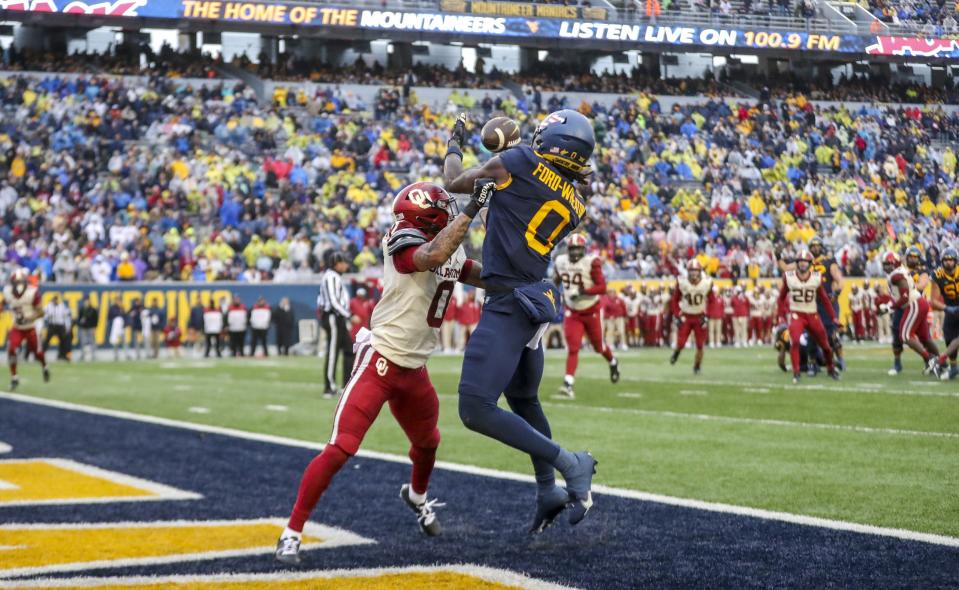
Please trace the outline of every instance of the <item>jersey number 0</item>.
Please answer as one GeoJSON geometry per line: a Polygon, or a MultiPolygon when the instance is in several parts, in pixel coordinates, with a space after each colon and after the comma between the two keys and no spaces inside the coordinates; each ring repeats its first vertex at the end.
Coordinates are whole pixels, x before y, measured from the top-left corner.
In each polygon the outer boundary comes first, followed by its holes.
{"type": "Polygon", "coordinates": [[[559,234],[570,222],[570,212],[562,202],[558,200],[551,200],[544,203],[534,215],[528,224],[525,234],[526,241],[529,247],[540,255],[548,255],[554,246],[554,241],[559,234]],[[539,228],[551,212],[559,215],[562,219],[556,226],[544,244],[537,235],[539,228]]]}

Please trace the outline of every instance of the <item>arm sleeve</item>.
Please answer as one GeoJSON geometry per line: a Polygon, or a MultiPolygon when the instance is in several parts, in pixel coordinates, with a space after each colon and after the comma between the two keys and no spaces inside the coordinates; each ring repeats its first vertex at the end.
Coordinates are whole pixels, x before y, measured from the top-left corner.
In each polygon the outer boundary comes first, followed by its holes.
{"type": "Polygon", "coordinates": [[[411,274],[417,272],[413,259],[414,254],[418,246],[409,246],[397,252],[392,255],[394,268],[401,274],[411,274]]]}
{"type": "Polygon", "coordinates": [[[784,278],[782,285],[780,293],[778,298],[778,302],[777,307],[779,316],[785,316],[788,310],[787,309],[788,296],[789,288],[784,278]]]}
{"type": "Polygon", "coordinates": [[[898,308],[904,307],[908,303],[909,297],[909,293],[908,286],[904,287],[898,284],[898,280],[895,284],[898,290],[898,297],[893,302],[891,307],[898,308]]]}
{"type": "Polygon", "coordinates": [[[832,302],[829,298],[824,286],[820,285],[818,290],[818,294],[819,298],[827,312],[827,314],[832,322],[832,323],[836,323],[837,318],[836,317],[832,302]]]}
{"type": "Polygon", "coordinates": [[[469,277],[473,267],[474,263],[472,259],[466,259],[462,267],[461,268],[458,281],[463,283],[469,277]]]}
{"type": "Polygon", "coordinates": [[[605,277],[602,270],[602,265],[599,258],[597,257],[592,260],[590,271],[590,275],[594,285],[588,289],[583,289],[582,294],[593,295],[601,295],[606,293],[607,289],[605,277]]]}
{"type": "Polygon", "coordinates": [[[673,315],[674,316],[678,317],[681,312],[679,303],[681,295],[678,285],[673,290],[670,302],[670,310],[673,315]]]}

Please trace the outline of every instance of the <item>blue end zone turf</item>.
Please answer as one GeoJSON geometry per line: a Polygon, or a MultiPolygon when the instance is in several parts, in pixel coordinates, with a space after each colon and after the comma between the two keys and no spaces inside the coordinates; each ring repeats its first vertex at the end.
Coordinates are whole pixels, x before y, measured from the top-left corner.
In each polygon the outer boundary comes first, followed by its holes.
{"type": "MultiPolygon", "coordinates": [[[[533,539],[524,533],[532,516],[534,485],[437,469],[430,491],[448,505],[440,510],[445,535],[434,539],[423,537],[397,492],[409,475],[408,465],[360,457],[352,459],[334,481],[314,515],[316,521],[375,539],[376,544],[304,552],[304,569],[331,569],[469,563],[527,573],[536,578],[584,588],[796,587],[893,588],[955,588],[959,575],[959,550],[943,546],[778,522],[598,495],[594,513],[574,530],[562,524],[533,539]]],[[[0,437],[14,449],[0,458],[62,457],[204,495],[202,500],[0,508],[0,522],[84,522],[239,519],[288,516],[302,470],[315,453],[309,450],[0,399],[0,437]]],[[[82,575],[136,575],[282,571],[269,555],[160,565],[96,570],[82,575]]]]}

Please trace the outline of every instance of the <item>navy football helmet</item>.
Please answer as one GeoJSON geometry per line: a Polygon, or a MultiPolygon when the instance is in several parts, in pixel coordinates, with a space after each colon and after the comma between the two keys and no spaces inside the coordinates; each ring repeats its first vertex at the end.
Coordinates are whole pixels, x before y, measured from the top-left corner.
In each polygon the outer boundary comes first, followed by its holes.
{"type": "Polygon", "coordinates": [[[540,123],[533,134],[530,145],[541,156],[564,171],[568,171],[577,176],[588,174],[589,170],[588,162],[595,147],[595,137],[592,124],[589,119],[577,111],[569,109],[565,109],[548,114],[540,123]]]}

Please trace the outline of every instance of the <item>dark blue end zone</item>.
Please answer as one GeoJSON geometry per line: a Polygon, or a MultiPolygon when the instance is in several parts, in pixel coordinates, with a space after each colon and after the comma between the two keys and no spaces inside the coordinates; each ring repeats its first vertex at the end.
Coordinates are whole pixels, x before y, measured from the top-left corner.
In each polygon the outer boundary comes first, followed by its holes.
{"type": "MultiPolygon", "coordinates": [[[[936,545],[703,511],[599,495],[592,515],[574,530],[564,524],[532,539],[523,532],[532,516],[534,485],[437,469],[430,490],[448,506],[439,510],[445,535],[431,540],[420,535],[413,515],[398,497],[399,488],[409,477],[408,465],[356,457],[339,474],[318,507],[314,520],[377,540],[377,544],[305,552],[304,569],[374,568],[447,563],[472,563],[527,573],[533,577],[584,588],[796,587],[807,588],[955,588],[959,582],[959,550],[936,545]]],[[[315,453],[310,450],[0,399],[0,439],[13,445],[13,452],[0,458],[62,457],[202,494],[202,500],[62,506],[0,507],[0,522],[97,522],[189,519],[204,520],[279,517],[288,515],[304,467],[315,453]]],[[[282,570],[269,555],[98,571],[94,575],[206,574],[228,572],[269,572],[282,570]]]]}

